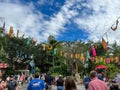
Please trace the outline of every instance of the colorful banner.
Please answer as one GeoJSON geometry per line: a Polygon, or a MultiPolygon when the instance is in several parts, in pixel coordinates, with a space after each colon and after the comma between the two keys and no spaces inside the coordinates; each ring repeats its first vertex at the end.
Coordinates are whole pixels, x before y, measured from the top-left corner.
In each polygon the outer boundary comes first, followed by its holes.
{"type": "Polygon", "coordinates": [[[54,50],[54,54],[55,56],[57,52],[55,51],[57,51],[55,47],[54,50]]]}
{"type": "Polygon", "coordinates": [[[12,37],[13,35],[13,27],[11,25],[10,27],[9,34],[8,32],[9,37],[12,37]]]}
{"type": "Polygon", "coordinates": [[[74,55],[72,53],[70,54],[71,56],[69,57],[73,58],[74,55]]]}
{"type": "Polygon", "coordinates": [[[86,57],[88,59],[90,59],[90,55],[88,51],[87,50],[86,57]]]}
{"type": "Polygon", "coordinates": [[[26,44],[29,45],[30,43],[30,38],[29,36],[26,40],[26,44]]]}
{"type": "Polygon", "coordinates": [[[106,62],[107,64],[110,63],[110,58],[106,58],[106,62]]]}
{"type": "Polygon", "coordinates": [[[95,57],[96,55],[96,51],[93,45],[92,50],[92,56],[95,57]]]}
{"type": "Polygon", "coordinates": [[[103,49],[106,50],[108,49],[106,41],[102,38],[102,41],[103,49]]]}

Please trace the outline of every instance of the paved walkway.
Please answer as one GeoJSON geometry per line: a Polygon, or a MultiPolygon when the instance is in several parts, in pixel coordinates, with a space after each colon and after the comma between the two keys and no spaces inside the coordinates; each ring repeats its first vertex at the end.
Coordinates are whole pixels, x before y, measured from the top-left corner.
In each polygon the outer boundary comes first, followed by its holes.
{"type": "MultiPolygon", "coordinates": [[[[77,86],[78,90],[85,90],[84,86],[82,84],[78,84],[77,86]]],[[[19,90],[26,90],[27,84],[23,84],[23,86],[19,87],[19,90]]],[[[57,87],[53,85],[52,86],[52,90],[57,90],[57,87]]]]}

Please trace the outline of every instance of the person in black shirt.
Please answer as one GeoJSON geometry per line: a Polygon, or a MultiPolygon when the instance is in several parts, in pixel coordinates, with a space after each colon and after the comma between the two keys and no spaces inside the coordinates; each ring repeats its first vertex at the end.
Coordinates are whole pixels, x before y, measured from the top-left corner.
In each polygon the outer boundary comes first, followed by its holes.
{"type": "Polygon", "coordinates": [[[51,86],[53,81],[53,77],[49,74],[51,73],[47,73],[47,75],[45,77],[45,81],[48,88],[48,90],[52,90],[52,86],[51,86]]]}
{"type": "Polygon", "coordinates": [[[58,80],[57,81],[57,90],[63,90],[64,81],[62,77],[62,75],[60,75],[58,80]]]}

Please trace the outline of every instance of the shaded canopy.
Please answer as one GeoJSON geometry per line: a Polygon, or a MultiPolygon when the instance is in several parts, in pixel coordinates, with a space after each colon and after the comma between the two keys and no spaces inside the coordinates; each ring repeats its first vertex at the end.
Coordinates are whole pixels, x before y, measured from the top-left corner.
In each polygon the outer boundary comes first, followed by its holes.
{"type": "Polygon", "coordinates": [[[94,69],[98,70],[96,69],[106,69],[108,67],[104,65],[99,65],[94,69]]]}

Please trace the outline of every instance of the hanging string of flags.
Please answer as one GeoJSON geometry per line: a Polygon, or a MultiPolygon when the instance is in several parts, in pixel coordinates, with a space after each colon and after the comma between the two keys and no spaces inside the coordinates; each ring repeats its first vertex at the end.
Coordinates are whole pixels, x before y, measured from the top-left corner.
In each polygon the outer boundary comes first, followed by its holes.
{"type": "Polygon", "coordinates": [[[103,49],[105,50],[109,49],[107,48],[108,46],[107,47],[108,41],[108,33],[110,30],[115,31],[117,30],[119,22],[120,17],[118,17],[116,21],[115,20],[115,24],[114,22],[113,24],[102,36],[102,41],[103,49]],[[103,37],[104,36],[105,36],[107,40],[106,42],[103,37]]]}
{"type": "Polygon", "coordinates": [[[118,62],[119,58],[120,57],[115,56],[117,57],[110,57],[100,56],[96,56],[94,57],[89,55],[89,51],[86,55],[86,53],[78,53],[72,54],[74,53],[69,53],[61,51],[60,50],[60,55],[65,57],[68,58],[75,59],[83,61],[89,59],[91,59],[94,63],[94,59],[96,63],[105,62],[103,63],[107,63],[114,62],[112,61],[118,62]]]}
{"type": "MultiPolygon", "coordinates": [[[[72,54],[74,53],[69,53],[61,51],[60,50],[60,55],[63,56],[68,57],[66,56],[70,56],[70,58],[74,58],[82,60],[85,60],[87,57],[87,59],[91,59],[93,62],[94,60],[98,61],[98,59],[101,61],[103,61],[103,57],[99,57],[99,59],[96,55],[98,55],[96,53],[96,49],[95,51],[96,47],[95,45],[94,45],[91,50],[92,50],[92,58],[90,55],[90,51],[88,51],[84,53],[78,53],[72,54]]],[[[102,45],[104,50],[107,50],[108,48],[108,32],[111,30],[116,31],[118,28],[119,23],[119,19],[120,17],[118,17],[116,21],[115,20],[115,24],[114,22],[113,24],[102,36],[102,45]],[[105,36],[107,40],[106,42],[103,36],[105,36]]],[[[33,38],[28,37],[26,40],[26,44],[29,45],[31,43],[36,43],[35,39],[34,41],[33,38]]],[[[10,38],[14,36],[14,33],[13,26],[10,26],[10,29],[8,35],[10,38]]],[[[111,58],[106,58],[106,61],[107,63],[111,61],[112,60],[116,60],[117,63],[118,58],[113,58],[115,59],[111,58]]],[[[51,46],[47,46],[48,50],[53,50],[53,47],[51,46]]],[[[2,28],[3,33],[5,29],[5,22],[4,22],[2,28]]],[[[16,36],[18,39],[19,34],[19,30],[17,30],[16,36]]],[[[54,54],[58,53],[57,52],[56,48],[54,48],[54,54]]],[[[47,49],[46,48],[45,44],[44,46],[43,44],[43,50],[47,49]]],[[[23,36],[21,37],[24,37],[24,33],[23,36]]]]}
{"type": "MultiPolygon", "coordinates": [[[[90,55],[90,51],[88,50],[87,52],[83,53],[78,53],[72,54],[74,53],[69,53],[61,51],[60,52],[61,57],[63,54],[63,56],[69,58],[67,57],[71,58],[75,58],[83,61],[83,60],[87,59],[85,60],[90,59],[94,62],[95,59],[96,63],[100,62],[98,63],[102,62],[107,63],[110,63],[112,61],[118,62],[119,61],[119,57],[115,56],[117,57],[113,57],[107,58],[109,57],[100,56],[98,57],[96,53],[96,47],[97,49],[96,45],[93,45],[92,49],[90,46],[92,53],[91,57],[90,55]]],[[[118,17],[116,21],[115,20],[115,24],[114,22],[113,24],[102,36],[102,45],[104,50],[107,50],[108,48],[108,32],[111,30],[116,31],[118,28],[119,23],[119,19],[120,17],[118,17]],[[107,40],[106,42],[103,36],[105,36],[107,40]]]]}

